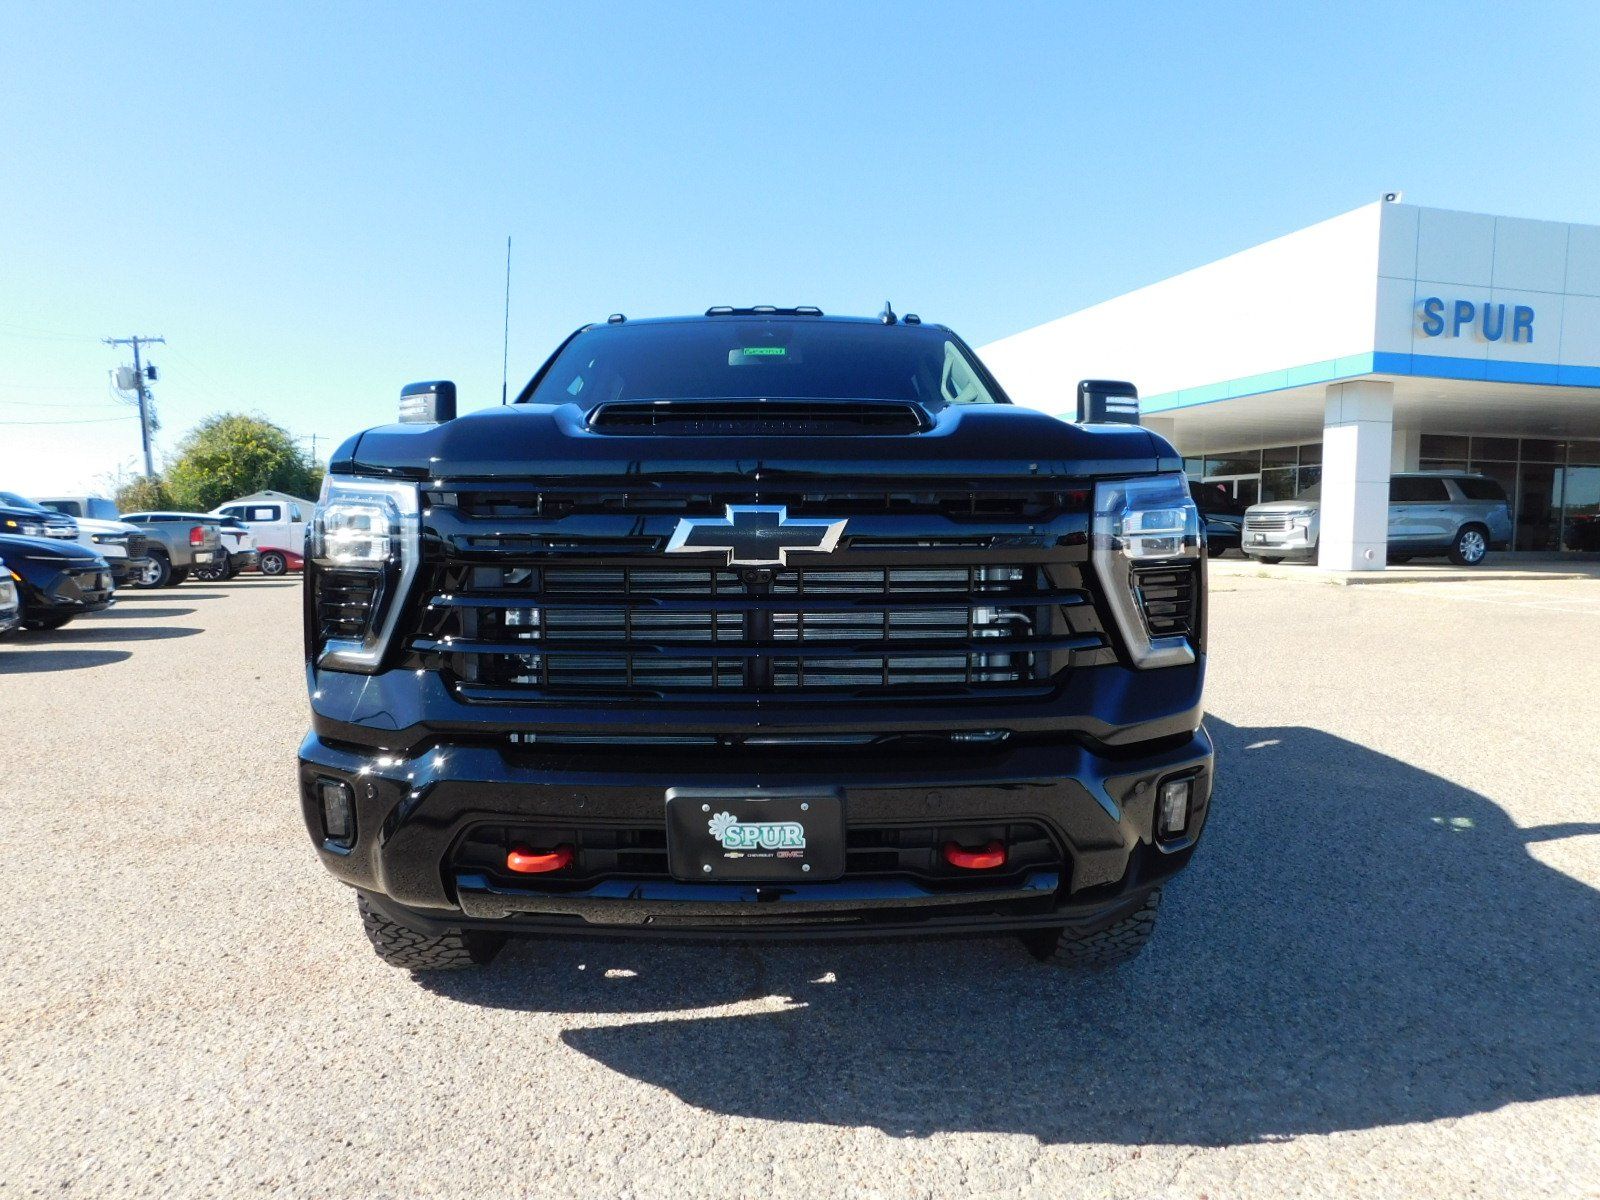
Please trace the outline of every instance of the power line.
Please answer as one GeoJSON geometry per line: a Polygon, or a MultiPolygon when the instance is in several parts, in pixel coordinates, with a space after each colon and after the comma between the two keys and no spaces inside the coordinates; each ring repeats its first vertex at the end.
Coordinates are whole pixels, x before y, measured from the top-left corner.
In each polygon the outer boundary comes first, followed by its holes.
{"type": "Polygon", "coordinates": [[[150,399],[140,355],[140,345],[160,344],[165,345],[164,337],[141,337],[136,335],[126,338],[116,339],[110,338],[102,339],[108,346],[131,345],[133,351],[135,384],[137,390],[142,444],[146,477],[154,475],[150,436],[151,432],[150,399]]]}
{"type": "Polygon", "coordinates": [[[134,415],[130,414],[125,416],[58,421],[0,421],[0,425],[9,426],[47,426],[74,425],[134,420],[138,418],[134,415]]]}

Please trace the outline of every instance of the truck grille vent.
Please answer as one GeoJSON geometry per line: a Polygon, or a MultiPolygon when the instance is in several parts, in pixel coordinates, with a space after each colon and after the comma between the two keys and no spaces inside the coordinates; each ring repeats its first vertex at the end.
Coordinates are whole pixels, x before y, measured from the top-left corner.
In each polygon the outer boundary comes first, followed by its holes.
{"type": "Polygon", "coordinates": [[[322,640],[363,638],[366,634],[381,576],[373,572],[342,570],[324,570],[318,580],[316,614],[322,640]]]}
{"type": "Polygon", "coordinates": [[[1248,512],[1244,519],[1243,528],[1248,532],[1279,532],[1287,530],[1290,526],[1290,517],[1282,513],[1266,513],[1248,512]]]}
{"type": "Polygon", "coordinates": [[[589,428],[599,433],[701,436],[753,436],[770,437],[868,434],[901,435],[919,432],[931,426],[923,409],[906,402],[761,399],[757,400],[707,400],[615,401],[597,406],[588,419],[589,428]]]}
{"type": "Polygon", "coordinates": [[[1148,632],[1152,638],[1179,636],[1193,638],[1196,628],[1198,589],[1198,569],[1190,563],[1176,566],[1143,566],[1134,568],[1133,583],[1148,632]]]}
{"type": "Polygon", "coordinates": [[[129,534],[126,541],[126,552],[129,559],[137,560],[146,557],[148,546],[148,538],[141,534],[129,534]]]}
{"type": "Polygon", "coordinates": [[[740,569],[581,565],[537,566],[471,565],[448,574],[427,606],[422,635],[411,643],[427,663],[452,671],[467,699],[497,700],[573,694],[660,697],[702,694],[934,694],[1044,687],[1073,651],[1099,649],[1107,644],[1093,621],[1068,622],[1062,609],[1090,610],[1080,588],[1052,588],[1035,566],[954,566],[740,569]]]}
{"type": "MultiPolygon", "coordinates": [[[[580,489],[533,485],[488,485],[430,490],[429,503],[453,510],[467,523],[513,520],[557,520],[572,516],[721,516],[728,503],[750,503],[748,492],[712,487],[651,482],[635,477],[580,489]]],[[[981,486],[965,481],[947,487],[895,488],[891,482],[813,492],[780,483],[762,488],[761,503],[785,506],[791,516],[808,515],[830,517],[927,515],[963,520],[996,520],[1047,521],[1068,513],[1087,513],[1090,495],[1088,489],[1046,489],[1011,486],[981,486]]]]}

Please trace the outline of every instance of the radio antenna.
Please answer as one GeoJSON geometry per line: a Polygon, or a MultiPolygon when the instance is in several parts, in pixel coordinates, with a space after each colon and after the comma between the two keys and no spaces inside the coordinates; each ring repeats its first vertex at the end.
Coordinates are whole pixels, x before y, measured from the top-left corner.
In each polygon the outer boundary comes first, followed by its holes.
{"type": "Polygon", "coordinates": [[[502,405],[508,404],[507,391],[509,348],[509,309],[510,305],[512,240],[509,234],[507,239],[505,295],[503,337],[502,390],[502,405]]]}

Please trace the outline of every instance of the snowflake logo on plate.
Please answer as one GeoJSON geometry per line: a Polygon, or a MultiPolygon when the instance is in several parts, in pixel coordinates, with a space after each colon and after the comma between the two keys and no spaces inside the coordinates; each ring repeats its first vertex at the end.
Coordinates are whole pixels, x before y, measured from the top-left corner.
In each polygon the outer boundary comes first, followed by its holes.
{"type": "Polygon", "coordinates": [[[710,835],[720,842],[724,841],[728,833],[739,824],[736,818],[730,812],[722,811],[713,816],[708,823],[710,835]]]}

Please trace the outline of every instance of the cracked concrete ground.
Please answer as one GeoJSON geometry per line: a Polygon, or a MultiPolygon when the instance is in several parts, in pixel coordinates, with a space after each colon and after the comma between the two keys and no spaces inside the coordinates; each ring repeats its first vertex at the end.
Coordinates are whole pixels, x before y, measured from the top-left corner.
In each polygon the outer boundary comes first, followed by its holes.
{"type": "Polygon", "coordinates": [[[0,1195],[572,1196],[1504,1197],[1600,1196],[1600,613],[1594,581],[1518,582],[1506,601],[1410,588],[1316,588],[1239,576],[1215,580],[1209,705],[1221,790],[1194,868],[1169,890],[1154,943],[1134,966],[1104,977],[1051,974],[1009,941],[769,948],[576,942],[516,945],[482,973],[420,983],[379,963],[361,936],[351,895],[323,874],[300,827],[292,764],[304,719],[296,584],[255,579],[134,594],[106,615],[0,644],[0,696],[9,734],[0,828],[7,887],[0,894],[0,1195]]]}

